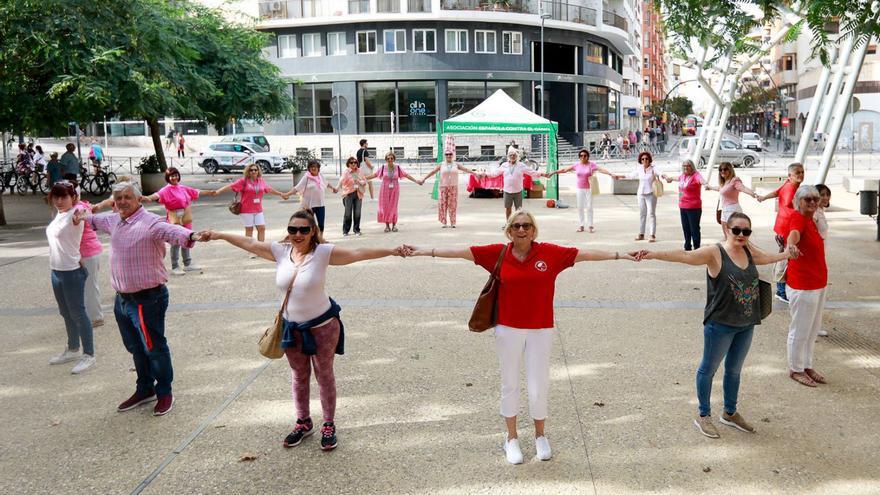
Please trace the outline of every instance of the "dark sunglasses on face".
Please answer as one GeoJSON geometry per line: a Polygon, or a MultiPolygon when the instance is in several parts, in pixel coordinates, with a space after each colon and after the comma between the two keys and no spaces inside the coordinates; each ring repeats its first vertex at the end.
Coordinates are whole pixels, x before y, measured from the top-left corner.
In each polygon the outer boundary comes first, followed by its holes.
{"type": "Polygon", "coordinates": [[[732,169],[726,168],[722,168],[718,170],[721,172],[728,172],[732,169]]]}
{"type": "Polygon", "coordinates": [[[303,226],[299,227],[295,226],[287,226],[287,230],[290,235],[294,235],[297,233],[304,235],[310,234],[311,230],[311,226],[303,226]]]}
{"type": "Polygon", "coordinates": [[[730,229],[731,233],[735,236],[743,235],[744,237],[748,237],[752,234],[752,230],[748,228],[733,227],[730,229]]]}
{"type": "Polygon", "coordinates": [[[812,196],[814,197],[804,197],[803,200],[807,202],[817,202],[819,201],[819,197],[818,197],[812,196]]]}
{"type": "Polygon", "coordinates": [[[514,223],[512,224],[511,225],[511,230],[515,230],[514,231],[522,229],[527,231],[532,229],[534,224],[530,223],[514,223]]]}

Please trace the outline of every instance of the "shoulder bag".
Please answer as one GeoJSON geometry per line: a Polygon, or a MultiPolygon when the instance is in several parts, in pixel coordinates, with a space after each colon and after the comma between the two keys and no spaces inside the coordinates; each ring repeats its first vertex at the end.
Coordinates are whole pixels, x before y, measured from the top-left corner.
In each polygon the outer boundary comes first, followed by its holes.
{"type": "Polygon", "coordinates": [[[505,245],[501,252],[493,271],[490,277],[477,299],[468,324],[469,330],[473,332],[482,332],[496,325],[498,292],[500,285],[500,272],[502,263],[509,245],[505,245]]]}
{"type": "Polygon", "coordinates": [[[233,201],[229,203],[228,208],[231,213],[238,216],[241,212],[241,202],[240,197],[238,193],[236,193],[233,201]]]}
{"type": "Polygon", "coordinates": [[[772,286],[769,282],[759,279],[759,299],[761,320],[765,319],[772,313],[773,297],[772,286]]]}
{"type": "Polygon", "coordinates": [[[294,282],[298,272],[298,268],[294,273],[288,288],[282,305],[277,314],[273,325],[267,328],[259,340],[259,352],[265,357],[271,359],[278,359],[284,356],[284,350],[281,346],[283,335],[283,313],[288,303],[294,282]]]}

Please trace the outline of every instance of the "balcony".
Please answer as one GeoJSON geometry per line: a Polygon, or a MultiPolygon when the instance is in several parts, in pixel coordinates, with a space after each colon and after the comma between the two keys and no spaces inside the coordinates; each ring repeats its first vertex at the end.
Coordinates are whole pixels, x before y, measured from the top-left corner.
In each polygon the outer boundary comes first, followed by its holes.
{"type": "Polygon", "coordinates": [[[530,13],[535,14],[538,12],[533,12],[529,7],[527,0],[498,0],[494,1],[478,0],[441,0],[441,9],[446,10],[481,11],[509,12],[516,13],[530,13]]]}
{"type": "Polygon", "coordinates": [[[540,3],[544,13],[550,14],[551,18],[556,20],[597,26],[597,10],[579,5],[555,1],[544,0],[540,3]]]}
{"type": "Polygon", "coordinates": [[[431,13],[431,0],[407,0],[408,8],[408,13],[431,13]]]}
{"type": "Polygon", "coordinates": [[[268,0],[259,2],[259,16],[261,20],[283,19],[316,17],[320,15],[320,2],[317,0],[268,0]]]}
{"type": "Polygon", "coordinates": [[[348,0],[348,14],[370,14],[370,4],[369,0],[348,0]]]}
{"type": "Polygon", "coordinates": [[[401,13],[401,4],[400,0],[377,0],[377,13],[401,13]]]}
{"type": "Polygon", "coordinates": [[[624,31],[628,31],[628,24],[626,20],[616,13],[605,10],[607,11],[603,11],[603,24],[613,26],[624,31]]]}

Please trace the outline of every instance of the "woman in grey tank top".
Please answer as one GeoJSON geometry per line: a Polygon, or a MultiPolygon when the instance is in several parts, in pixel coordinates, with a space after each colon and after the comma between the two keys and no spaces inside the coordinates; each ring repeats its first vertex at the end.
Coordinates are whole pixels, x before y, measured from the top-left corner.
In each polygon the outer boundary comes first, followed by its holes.
{"type": "Polygon", "coordinates": [[[723,358],[725,362],[723,386],[724,396],[724,412],[720,420],[724,424],[752,434],[755,430],[737,411],[737,400],[741,370],[750,346],[755,325],[760,324],[760,308],[757,265],[771,264],[796,255],[797,249],[789,249],[782,253],[769,254],[757,249],[750,251],[751,221],[747,215],[735,211],[728,220],[726,225],[731,233],[724,242],[691,251],[680,250],[659,252],[643,251],[632,253],[641,259],[651,259],[695,265],[705,265],[707,269],[707,301],[703,320],[704,346],[703,356],[696,375],[696,384],[699,407],[699,414],[694,420],[695,425],[701,433],[711,438],[720,438],[711,419],[710,400],[713,377],[723,358]]]}

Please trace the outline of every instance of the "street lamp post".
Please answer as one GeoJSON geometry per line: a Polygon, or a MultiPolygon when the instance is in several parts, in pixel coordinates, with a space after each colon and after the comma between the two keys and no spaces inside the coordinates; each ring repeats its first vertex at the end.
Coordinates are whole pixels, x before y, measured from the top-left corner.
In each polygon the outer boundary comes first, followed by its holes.
{"type": "Polygon", "coordinates": [[[541,42],[540,59],[541,57],[540,70],[540,96],[541,100],[540,103],[541,117],[546,118],[544,105],[545,101],[544,93],[545,89],[544,72],[544,28],[545,20],[551,17],[550,14],[543,11],[543,2],[540,3],[541,7],[539,10],[539,14],[541,22],[541,28],[540,32],[541,42]]]}

